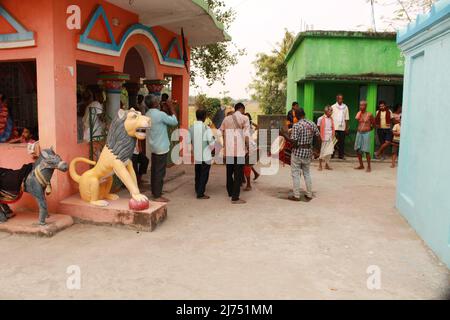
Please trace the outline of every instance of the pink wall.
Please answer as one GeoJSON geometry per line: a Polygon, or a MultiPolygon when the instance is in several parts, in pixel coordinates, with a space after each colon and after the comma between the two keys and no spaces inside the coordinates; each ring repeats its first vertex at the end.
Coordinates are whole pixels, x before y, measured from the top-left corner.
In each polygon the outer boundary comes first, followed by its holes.
{"type": "MultiPolygon", "coordinates": [[[[187,128],[188,114],[189,77],[185,68],[177,68],[160,65],[155,48],[147,38],[141,35],[135,35],[128,40],[120,57],[114,57],[78,50],[77,45],[80,34],[85,30],[70,30],[66,29],[67,7],[74,4],[80,5],[82,14],[82,24],[86,26],[92,13],[99,3],[103,6],[109,19],[115,17],[120,19],[122,25],[111,28],[118,43],[128,26],[138,22],[138,16],[119,8],[104,1],[86,0],[2,0],[2,6],[29,30],[35,32],[36,46],[31,48],[9,49],[0,51],[0,61],[36,60],[37,71],[38,113],[40,143],[43,148],[54,146],[57,153],[68,162],[76,156],[88,156],[88,148],[86,144],[77,144],[76,92],[77,70],[77,61],[100,65],[102,71],[123,71],[126,55],[130,49],[137,45],[144,46],[154,62],[157,76],[161,79],[165,75],[177,76],[174,85],[174,97],[182,104],[182,125],[187,128]]],[[[52,180],[54,192],[49,198],[50,210],[57,210],[59,201],[76,192],[78,187],[71,180],[68,174],[57,173],[52,180]]],[[[0,167],[19,168],[24,163],[29,163],[30,159],[23,146],[0,145],[0,167]]],[[[163,47],[167,48],[175,34],[158,26],[155,31],[163,47]]],[[[92,31],[92,37],[106,41],[104,30],[100,24],[92,31]]],[[[24,206],[35,206],[27,196],[19,205],[24,206]]]]}

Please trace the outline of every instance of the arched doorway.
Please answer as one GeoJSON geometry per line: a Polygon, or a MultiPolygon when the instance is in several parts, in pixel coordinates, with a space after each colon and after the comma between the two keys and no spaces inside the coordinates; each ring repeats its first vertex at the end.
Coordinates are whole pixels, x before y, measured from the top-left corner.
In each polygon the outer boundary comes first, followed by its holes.
{"type": "Polygon", "coordinates": [[[137,96],[140,88],[142,84],[142,79],[154,79],[156,76],[156,67],[151,54],[144,45],[136,45],[129,50],[126,55],[124,65],[123,72],[130,75],[130,79],[129,83],[125,84],[128,94],[128,100],[129,106],[137,106],[137,96]]]}

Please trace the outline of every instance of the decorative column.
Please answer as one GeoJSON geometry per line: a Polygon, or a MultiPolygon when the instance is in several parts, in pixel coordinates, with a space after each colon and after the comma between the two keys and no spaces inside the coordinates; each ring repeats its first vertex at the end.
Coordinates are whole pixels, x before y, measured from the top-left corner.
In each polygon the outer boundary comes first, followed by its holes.
{"type": "Polygon", "coordinates": [[[150,95],[154,95],[160,97],[161,97],[163,88],[168,84],[168,81],[164,80],[154,79],[156,80],[145,80],[144,83],[146,86],[148,90],[150,95]]]}
{"type": "Polygon", "coordinates": [[[313,82],[306,82],[304,86],[304,109],[306,114],[306,118],[312,121],[314,117],[314,113],[315,95],[315,86],[313,82]]]}
{"type": "MultiPolygon", "coordinates": [[[[377,103],[378,92],[378,88],[377,84],[368,84],[367,95],[367,111],[371,113],[375,116],[376,116],[377,103]]],[[[371,140],[370,138],[371,144],[371,154],[373,157],[375,150],[375,135],[373,130],[371,133],[371,140]]]]}
{"type": "Polygon", "coordinates": [[[180,127],[186,129],[188,128],[189,112],[189,104],[188,106],[189,100],[189,78],[184,76],[172,76],[172,99],[177,101],[178,108],[179,108],[178,112],[180,127]]]}
{"type": "Polygon", "coordinates": [[[124,84],[124,86],[128,92],[129,108],[133,108],[136,110],[138,110],[138,94],[140,90],[141,87],[139,83],[129,82],[128,82],[124,84]]]}
{"type": "Polygon", "coordinates": [[[124,82],[130,80],[130,75],[118,72],[111,72],[109,73],[100,73],[98,76],[99,81],[103,84],[107,94],[106,113],[110,122],[113,120],[117,114],[120,108],[120,101],[122,89],[124,82]]]}

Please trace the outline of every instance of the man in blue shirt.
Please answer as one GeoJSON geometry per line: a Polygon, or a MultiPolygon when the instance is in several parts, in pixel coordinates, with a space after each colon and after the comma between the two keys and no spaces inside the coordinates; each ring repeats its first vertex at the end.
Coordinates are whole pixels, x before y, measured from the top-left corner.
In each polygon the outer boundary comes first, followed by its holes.
{"type": "Polygon", "coordinates": [[[205,194],[206,188],[209,178],[212,159],[212,154],[211,152],[214,148],[215,144],[215,140],[211,129],[205,125],[207,114],[205,109],[198,109],[196,112],[197,121],[189,128],[189,141],[193,146],[195,166],[195,189],[198,199],[205,200],[211,198],[205,194]]]}
{"type": "Polygon", "coordinates": [[[149,110],[146,115],[151,118],[152,124],[151,128],[149,131],[149,142],[152,154],[151,159],[151,191],[153,196],[153,200],[157,202],[169,202],[169,200],[163,197],[162,194],[164,178],[166,174],[166,170],[168,158],[168,154],[170,150],[170,142],[168,134],[168,127],[174,127],[178,125],[178,122],[173,104],[169,100],[167,103],[169,107],[169,114],[165,113],[160,110],[160,98],[154,95],[148,95],[145,99],[145,103],[149,110]]]}

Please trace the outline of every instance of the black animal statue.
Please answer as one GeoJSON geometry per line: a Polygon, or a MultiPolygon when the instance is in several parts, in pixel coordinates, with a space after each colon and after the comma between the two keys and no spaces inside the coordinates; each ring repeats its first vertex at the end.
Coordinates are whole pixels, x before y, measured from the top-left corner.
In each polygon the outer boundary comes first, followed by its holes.
{"type": "Polygon", "coordinates": [[[45,227],[48,214],[48,210],[46,200],[46,196],[52,192],[50,182],[55,169],[65,172],[68,170],[68,164],[61,159],[59,155],[54,152],[53,148],[42,150],[41,155],[35,163],[23,166],[21,170],[0,169],[0,223],[5,222],[10,218],[13,217],[13,213],[8,204],[19,201],[23,192],[29,193],[36,199],[39,206],[39,224],[45,227]]]}

